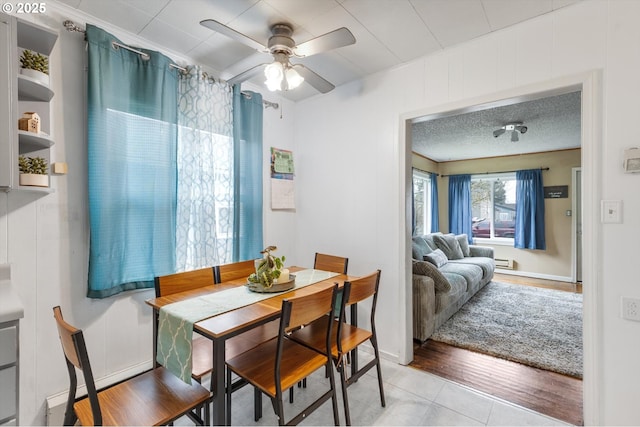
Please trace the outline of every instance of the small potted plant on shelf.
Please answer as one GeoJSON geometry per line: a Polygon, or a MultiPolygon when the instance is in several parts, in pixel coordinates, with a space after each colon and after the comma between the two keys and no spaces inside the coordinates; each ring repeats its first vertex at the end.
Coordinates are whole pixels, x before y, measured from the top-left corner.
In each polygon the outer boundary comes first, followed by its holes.
{"type": "Polygon", "coordinates": [[[49,185],[48,167],[46,159],[39,157],[31,157],[19,156],[19,184],[22,186],[31,186],[48,187],[49,185]]]}
{"type": "Polygon", "coordinates": [[[49,84],[49,79],[48,58],[41,54],[27,49],[23,51],[20,59],[22,70],[21,68],[21,73],[47,85],[49,84]]]}
{"type": "Polygon", "coordinates": [[[263,258],[255,260],[256,268],[256,272],[251,274],[248,278],[248,288],[253,291],[258,292],[277,292],[291,289],[295,284],[294,280],[295,276],[289,274],[289,270],[283,268],[285,259],[285,256],[277,257],[270,253],[278,249],[274,246],[270,246],[261,251],[263,258]]]}

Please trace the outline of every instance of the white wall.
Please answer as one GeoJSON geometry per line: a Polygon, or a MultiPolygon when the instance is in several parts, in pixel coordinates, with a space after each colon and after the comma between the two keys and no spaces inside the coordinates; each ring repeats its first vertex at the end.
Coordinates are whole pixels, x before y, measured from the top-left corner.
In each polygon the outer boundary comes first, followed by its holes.
{"type": "MultiPolygon", "coordinates": [[[[61,305],[66,319],[84,330],[94,375],[97,379],[126,370],[137,370],[152,366],[152,334],[151,309],[143,302],[154,296],[153,290],[134,291],[102,300],[86,299],[89,234],[87,191],[85,92],[85,76],[86,52],[82,34],[65,31],[62,26],[63,19],[71,18],[83,26],[87,21],[98,25],[126,42],[155,49],[160,49],[130,34],[71,9],[47,3],[47,16],[23,16],[34,22],[59,30],[60,36],[50,59],[50,71],[55,95],[52,101],[52,134],[55,144],[52,148],[52,161],[66,161],[69,167],[69,175],[52,177],[51,182],[55,192],[44,196],[23,192],[0,193],[0,263],[9,262],[12,267],[12,283],[25,305],[25,316],[21,324],[21,359],[20,422],[24,425],[45,425],[45,398],[68,389],[68,377],[52,314],[52,306],[61,305]]],[[[265,202],[269,200],[268,172],[269,146],[291,149],[293,145],[294,104],[266,93],[263,98],[280,103],[282,110],[264,109],[265,202]]],[[[293,212],[265,212],[264,242],[278,245],[281,253],[295,261],[295,231],[291,228],[293,212]]],[[[171,57],[184,63],[195,63],[173,52],[163,50],[171,57]]]]}
{"type": "MultiPolygon", "coordinates": [[[[404,343],[398,330],[398,313],[408,309],[399,298],[403,275],[401,259],[405,238],[397,232],[403,216],[400,170],[399,116],[407,112],[471,98],[592,69],[603,69],[603,111],[602,170],[597,171],[603,199],[624,200],[623,224],[599,225],[596,231],[602,235],[601,307],[603,314],[601,348],[603,382],[600,397],[601,418],[586,420],[596,424],[640,424],[636,407],[640,394],[634,382],[640,380],[640,324],[619,318],[620,295],[640,297],[635,268],[635,243],[640,237],[640,200],[637,196],[637,175],[624,175],[621,170],[622,150],[638,144],[633,125],[640,111],[635,95],[640,93],[639,2],[632,0],[586,1],[369,78],[339,87],[333,92],[293,105],[266,93],[265,98],[285,104],[282,121],[274,109],[265,110],[265,161],[270,146],[294,150],[296,165],[297,204],[295,212],[265,212],[265,244],[276,244],[293,264],[309,264],[317,250],[350,257],[350,274],[363,274],[381,267],[382,277],[378,324],[382,350],[389,358],[400,354],[404,343]]],[[[153,294],[145,290],[99,301],[86,299],[88,228],[84,122],[83,37],[63,31],[52,57],[51,73],[55,82],[53,146],[52,160],[69,162],[69,175],[52,179],[56,193],[34,200],[23,193],[0,194],[0,261],[12,263],[14,283],[26,306],[21,332],[21,424],[44,424],[44,397],[66,389],[68,383],[58,340],[52,322],[51,307],[61,303],[68,318],[85,330],[97,378],[149,362],[151,355],[151,313],[143,302],[153,294]]],[[[127,41],[133,37],[87,17],[65,11],[65,17],[97,24],[127,41]]],[[[63,17],[52,12],[40,20],[60,29],[63,17]]],[[[265,204],[269,201],[268,181],[265,181],[265,204]]],[[[595,216],[598,206],[589,206],[595,216]]]]}
{"type": "MultiPolygon", "coordinates": [[[[580,3],[366,79],[343,86],[327,95],[298,103],[295,138],[300,186],[305,190],[298,206],[297,231],[297,250],[306,256],[319,249],[350,256],[350,274],[363,274],[375,268],[382,268],[381,298],[378,310],[380,345],[387,355],[400,355],[404,345],[398,311],[408,310],[400,299],[404,276],[399,265],[399,253],[404,252],[404,236],[398,236],[398,224],[404,214],[400,167],[402,162],[398,129],[400,115],[411,111],[459,101],[596,69],[603,70],[603,138],[595,136],[603,151],[595,154],[601,158],[602,170],[595,171],[604,198],[624,201],[624,224],[597,224],[595,232],[602,235],[602,260],[592,260],[603,265],[602,273],[595,279],[603,292],[596,296],[603,315],[600,356],[603,381],[593,418],[586,421],[598,424],[640,424],[640,417],[636,408],[640,393],[632,384],[639,380],[640,324],[620,319],[620,295],[640,297],[632,255],[640,230],[640,200],[635,189],[640,177],[622,174],[621,163],[623,149],[638,144],[634,128],[624,125],[637,121],[640,66],[640,28],[635,21],[640,14],[640,2],[616,0],[610,2],[597,0],[580,3]]],[[[599,205],[584,206],[599,219],[599,205]]]]}

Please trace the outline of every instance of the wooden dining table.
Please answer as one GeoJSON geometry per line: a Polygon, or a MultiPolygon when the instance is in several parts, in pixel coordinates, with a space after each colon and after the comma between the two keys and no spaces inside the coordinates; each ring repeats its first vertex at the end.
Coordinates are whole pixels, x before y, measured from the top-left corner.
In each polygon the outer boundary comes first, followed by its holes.
{"type": "MultiPolygon", "coordinates": [[[[351,280],[355,277],[339,274],[327,279],[299,288],[284,292],[274,293],[272,297],[212,316],[194,323],[193,329],[198,333],[212,340],[213,368],[211,379],[213,393],[212,404],[213,425],[222,425],[226,424],[225,385],[225,344],[226,340],[278,318],[280,314],[283,299],[306,295],[333,286],[336,282],[341,288],[345,281],[351,280]]],[[[158,332],[158,313],[162,307],[173,303],[187,300],[216,292],[220,292],[240,286],[246,286],[247,278],[240,278],[221,283],[147,300],[146,303],[154,309],[153,342],[153,355],[155,364],[158,332]]],[[[357,323],[357,314],[354,306],[351,310],[351,324],[357,323]]],[[[305,267],[289,267],[291,274],[305,269],[305,267]]],[[[357,362],[352,359],[352,364],[357,362]]]]}

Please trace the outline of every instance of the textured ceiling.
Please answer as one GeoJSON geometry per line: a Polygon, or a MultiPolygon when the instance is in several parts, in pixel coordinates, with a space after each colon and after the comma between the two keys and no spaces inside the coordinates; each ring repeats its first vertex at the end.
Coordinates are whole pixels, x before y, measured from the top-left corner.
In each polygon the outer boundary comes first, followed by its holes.
{"type": "Polygon", "coordinates": [[[412,148],[414,152],[437,162],[542,152],[579,148],[581,144],[581,102],[580,91],[535,100],[436,119],[416,119],[412,125],[412,148]],[[496,138],[493,131],[510,122],[521,122],[529,128],[525,134],[519,134],[519,142],[511,142],[511,135],[509,131],[496,138]]]}
{"type": "MultiPolygon", "coordinates": [[[[279,22],[290,23],[294,29],[293,40],[300,43],[343,26],[349,28],[356,38],[355,44],[300,60],[304,64],[337,86],[392,67],[559,9],[580,0],[50,0],[54,3],[64,3],[102,21],[112,24],[209,67],[221,78],[228,79],[255,65],[271,61],[271,55],[258,53],[246,46],[200,25],[200,21],[207,18],[214,19],[265,44],[270,36],[270,26],[279,22]]],[[[286,98],[296,101],[319,94],[310,85],[304,84],[297,89],[281,93],[286,98]]],[[[251,81],[261,86],[265,78],[258,76],[251,81]]]]}

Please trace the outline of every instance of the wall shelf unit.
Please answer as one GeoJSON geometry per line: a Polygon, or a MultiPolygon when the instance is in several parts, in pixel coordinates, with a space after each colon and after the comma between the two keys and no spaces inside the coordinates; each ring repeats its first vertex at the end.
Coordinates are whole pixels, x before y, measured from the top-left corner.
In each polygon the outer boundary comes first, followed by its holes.
{"type": "Polygon", "coordinates": [[[18,157],[22,155],[28,157],[43,157],[50,166],[51,160],[50,151],[55,142],[51,136],[52,132],[51,125],[52,121],[50,102],[54,96],[54,92],[48,84],[20,73],[20,56],[24,50],[31,50],[49,58],[58,38],[58,32],[30,22],[23,21],[13,16],[0,13],[0,191],[10,191],[21,190],[42,193],[52,193],[53,189],[46,187],[22,186],[19,179],[18,157]],[[40,133],[18,130],[18,121],[25,112],[36,112],[40,118],[40,133]]]}

